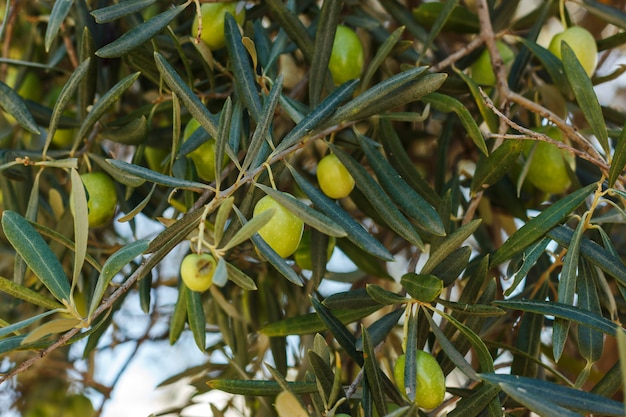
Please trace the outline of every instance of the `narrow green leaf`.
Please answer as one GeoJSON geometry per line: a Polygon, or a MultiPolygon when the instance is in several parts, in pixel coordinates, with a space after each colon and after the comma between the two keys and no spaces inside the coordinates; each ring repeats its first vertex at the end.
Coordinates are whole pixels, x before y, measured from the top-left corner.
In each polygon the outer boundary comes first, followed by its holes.
{"type": "Polygon", "coordinates": [[[608,140],[608,133],[602,110],[590,79],[572,49],[567,43],[563,41],[561,48],[564,69],[579,106],[596,138],[602,147],[605,154],[609,156],[611,149],[608,140]]]}
{"type": "Polygon", "coordinates": [[[393,260],[393,256],[379,241],[374,238],[358,223],[334,201],[324,195],[321,191],[314,187],[296,171],[290,167],[291,173],[299,186],[303,191],[319,209],[329,217],[335,220],[347,233],[347,239],[366,252],[378,258],[389,261],[393,260]]]}
{"type": "Polygon", "coordinates": [[[409,301],[406,297],[386,290],[379,286],[375,284],[367,284],[366,289],[368,295],[377,302],[384,305],[403,304],[409,301]]]}
{"type": "Polygon", "coordinates": [[[460,0],[446,0],[437,14],[435,19],[431,26],[429,31],[428,36],[422,47],[421,56],[424,57],[429,49],[431,48],[432,44],[437,36],[441,30],[445,27],[456,8],[460,0]]]}
{"type": "MultiPolygon", "coordinates": [[[[220,390],[229,393],[239,395],[266,397],[275,396],[284,390],[276,381],[253,380],[223,380],[210,380],[207,383],[210,388],[220,390]]],[[[317,392],[317,386],[315,382],[287,382],[289,386],[290,391],[298,395],[307,394],[313,394],[317,392]]]]}
{"type": "Polygon", "coordinates": [[[358,120],[357,115],[364,112],[373,105],[380,102],[384,96],[388,98],[402,88],[404,88],[413,80],[424,75],[427,67],[415,67],[397,74],[375,85],[359,95],[337,110],[337,111],[327,124],[331,125],[349,120],[358,120]]]}
{"type": "MultiPolygon", "coordinates": [[[[93,126],[105,113],[108,109],[116,103],[122,95],[139,77],[141,73],[137,72],[127,76],[118,82],[97,101],[93,106],[87,116],[84,120],[76,136],[81,139],[87,136],[88,132],[93,126]]],[[[75,148],[79,142],[78,141],[74,145],[75,148]]]]}
{"type": "Polygon", "coordinates": [[[74,238],[75,242],[74,251],[74,264],[71,289],[73,289],[79,278],[86,255],[87,251],[89,229],[88,218],[88,206],[86,192],[78,171],[73,168],[70,172],[72,191],[70,194],[70,204],[73,209],[72,213],[74,218],[74,238]]]}
{"type": "Polygon", "coordinates": [[[405,29],[405,26],[401,26],[396,29],[389,36],[381,45],[377,47],[375,56],[370,61],[365,69],[365,73],[362,78],[362,88],[368,87],[376,72],[391,53],[398,42],[405,29]]]}
{"type": "Polygon", "coordinates": [[[332,86],[332,80],[328,69],[331,53],[333,47],[336,29],[340,19],[341,11],[343,5],[341,0],[332,0],[323,2],[317,26],[314,43],[314,47],[309,74],[309,99],[311,107],[315,108],[318,104],[325,85],[332,86]]]}
{"type": "MultiPolygon", "coordinates": [[[[574,305],[574,301],[576,289],[577,273],[579,261],[579,255],[581,242],[586,223],[587,213],[581,219],[575,231],[563,263],[563,267],[560,276],[558,287],[558,301],[563,304],[574,305]]],[[[553,354],[556,362],[558,362],[563,352],[569,331],[569,321],[565,320],[556,319],[554,323],[552,340],[553,344],[553,354]]]]}
{"type": "Polygon", "coordinates": [[[618,326],[610,320],[592,313],[588,311],[582,310],[574,306],[546,301],[540,301],[528,300],[524,301],[502,300],[496,300],[491,303],[497,306],[504,308],[531,312],[548,316],[553,316],[565,319],[610,335],[615,336],[618,326]]]}
{"type": "Polygon", "coordinates": [[[1,291],[13,297],[38,306],[51,310],[59,309],[63,308],[63,305],[54,300],[49,299],[38,292],[34,291],[27,287],[23,286],[3,277],[0,277],[0,291],[1,291]]]}
{"type": "Polygon", "coordinates": [[[272,208],[259,213],[244,224],[230,240],[220,249],[227,251],[237,246],[243,242],[249,239],[272,218],[276,210],[272,208]]]}
{"type": "MultiPolygon", "coordinates": [[[[626,268],[620,258],[610,252],[595,242],[584,237],[581,242],[580,252],[585,259],[602,270],[615,278],[621,285],[626,286],[626,268]]],[[[571,241],[574,231],[566,226],[559,226],[549,231],[547,236],[553,239],[562,246],[567,247],[571,241]]]]}
{"type": "Polygon", "coordinates": [[[501,391],[499,386],[489,383],[484,383],[473,390],[471,395],[461,398],[457,403],[455,408],[449,412],[447,417],[475,417],[479,416],[490,402],[501,391]]]}
{"type": "Polygon", "coordinates": [[[91,64],[91,58],[88,58],[78,66],[64,85],[55,103],[50,120],[44,151],[45,154],[55,134],[59,122],[63,116],[63,114],[69,103],[78,89],[81,83],[89,72],[91,64]]]}
{"type": "MultiPolygon", "coordinates": [[[[327,327],[317,314],[313,313],[301,315],[284,319],[280,321],[270,323],[260,329],[261,333],[269,337],[279,337],[293,335],[297,335],[312,334],[326,331],[327,327]]],[[[338,310],[333,310],[333,314],[338,320],[344,324],[348,324],[361,319],[379,310],[382,306],[378,305],[354,309],[338,310]]]]}
{"type": "Polygon", "coordinates": [[[226,14],[224,22],[224,26],[226,46],[234,75],[234,79],[235,87],[241,99],[247,108],[255,122],[259,122],[261,118],[262,107],[258,92],[258,87],[256,82],[255,73],[250,63],[249,54],[242,42],[242,38],[237,23],[232,15],[226,14]]]}
{"type": "Polygon", "coordinates": [[[346,231],[336,222],[329,217],[322,214],[307,205],[289,194],[256,182],[255,186],[259,188],[310,226],[329,236],[339,237],[343,237],[347,235],[346,231]]]}
{"type": "Polygon", "coordinates": [[[457,115],[468,134],[478,148],[484,155],[488,155],[488,150],[482,134],[478,126],[466,106],[456,99],[452,97],[435,92],[425,95],[420,101],[431,104],[436,109],[445,112],[453,112],[457,115]]]}
{"type": "Polygon", "coordinates": [[[199,349],[204,352],[206,348],[206,321],[202,301],[202,294],[196,291],[192,291],[184,285],[182,285],[179,290],[181,291],[185,291],[186,296],[187,314],[187,319],[196,344],[199,349]]]}
{"type": "Polygon", "coordinates": [[[418,194],[424,197],[427,202],[434,207],[440,206],[441,199],[437,193],[433,190],[428,182],[424,180],[422,176],[416,168],[414,163],[408,155],[400,138],[389,120],[380,120],[381,134],[377,136],[384,148],[388,161],[406,182],[415,189],[418,194]]]}
{"type": "MultiPolygon", "coordinates": [[[[400,319],[405,313],[405,309],[401,308],[398,308],[386,314],[378,319],[367,328],[371,341],[372,346],[377,346],[384,342],[387,337],[392,331],[398,327],[398,323],[400,319]]],[[[363,339],[361,337],[357,339],[356,346],[357,350],[363,351],[363,339]]]]}
{"type": "Polygon", "coordinates": [[[143,44],[152,38],[163,29],[173,20],[187,7],[189,3],[184,3],[161,13],[130,30],[126,32],[116,40],[97,50],[96,55],[102,58],[118,58],[130,52],[143,44]]]}
{"type": "Polygon", "coordinates": [[[177,96],[195,119],[201,124],[211,137],[217,137],[218,133],[217,127],[219,123],[217,117],[209,112],[209,111],[199,98],[185,83],[175,70],[160,53],[155,52],[154,57],[156,64],[158,70],[166,84],[177,96]]]}
{"type": "MultiPolygon", "coordinates": [[[[578,304],[580,308],[602,317],[602,310],[596,284],[598,279],[596,269],[586,259],[579,259],[579,272],[577,282],[578,304]]],[[[604,341],[602,333],[584,326],[579,326],[577,334],[578,345],[581,356],[591,362],[598,361],[602,356],[604,345],[604,341]]]]}
{"type": "Polygon", "coordinates": [[[474,195],[478,192],[483,190],[494,184],[507,174],[516,162],[524,147],[524,141],[520,140],[506,140],[488,156],[482,155],[479,158],[470,188],[472,194],[474,195]]]}
{"type": "Polygon", "coordinates": [[[50,291],[55,298],[60,301],[69,301],[70,295],[70,287],[63,267],[55,255],[42,237],[35,230],[26,219],[17,213],[9,210],[5,210],[2,215],[2,224],[5,235],[11,244],[33,272],[50,291]]]}
{"type": "Polygon", "coordinates": [[[626,165],[626,123],[623,127],[617,140],[615,143],[615,149],[612,158],[609,172],[608,185],[609,187],[613,187],[616,181],[623,171],[626,165]]]}
{"type": "Polygon", "coordinates": [[[405,390],[402,394],[406,395],[411,402],[415,402],[415,398],[417,386],[417,350],[422,347],[418,345],[418,313],[431,314],[421,309],[415,309],[411,308],[408,321],[404,328],[404,332],[402,342],[402,346],[404,351],[405,357],[404,372],[405,390]]]}
{"type": "Polygon", "coordinates": [[[91,11],[90,13],[94,18],[96,22],[100,24],[110,22],[117,19],[139,11],[144,9],[157,1],[155,0],[126,0],[114,5],[104,7],[91,11]]]}
{"type": "Polygon", "coordinates": [[[34,134],[38,134],[40,133],[36,122],[21,98],[16,92],[7,85],[0,81],[0,107],[7,113],[14,117],[18,124],[28,131],[34,134]]]}
{"type": "MultiPolygon", "coordinates": [[[[478,375],[483,379],[492,383],[501,385],[505,384],[509,387],[514,388],[518,393],[521,389],[525,392],[524,399],[533,397],[542,401],[548,401],[553,404],[582,412],[586,414],[594,414],[610,416],[622,416],[624,411],[624,407],[622,403],[599,395],[568,387],[562,386],[551,382],[538,379],[504,374],[484,373],[478,375]]],[[[554,415],[549,412],[546,414],[542,412],[541,415],[554,415]]],[[[572,415],[579,416],[579,414],[570,414],[572,415]]]]}
{"type": "Polygon", "coordinates": [[[312,369],[315,374],[317,384],[319,388],[318,390],[320,395],[327,400],[330,396],[333,389],[334,379],[334,374],[328,363],[319,355],[315,351],[309,350],[307,355],[312,369]]]}
{"type": "Polygon", "coordinates": [[[430,254],[428,259],[421,270],[421,274],[430,274],[436,266],[437,266],[453,252],[475,232],[482,222],[482,219],[474,219],[460,227],[444,239],[434,252],[430,254]]]}
{"type": "Polygon", "coordinates": [[[386,399],[381,379],[380,370],[378,366],[378,362],[375,351],[375,346],[373,346],[369,333],[365,326],[361,325],[362,338],[363,344],[363,355],[365,374],[369,384],[373,402],[379,415],[383,416],[387,414],[387,410],[386,399]]]}
{"type": "Polygon", "coordinates": [[[124,267],[147,250],[150,243],[148,239],[143,239],[132,242],[124,246],[110,256],[104,264],[101,272],[99,276],[91,299],[91,303],[89,309],[89,317],[94,313],[101,301],[103,296],[111,281],[117,274],[124,267]]]}
{"type": "Polygon", "coordinates": [[[188,290],[183,283],[179,288],[177,300],[170,320],[169,333],[169,342],[171,346],[178,340],[184,329],[187,317],[187,301],[186,294],[188,290]]]}
{"type": "Polygon", "coordinates": [[[436,210],[420,195],[403,180],[397,172],[381,154],[373,146],[367,138],[359,136],[359,141],[361,148],[364,152],[370,165],[374,171],[382,187],[397,205],[403,211],[422,228],[436,235],[445,235],[443,224],[436,210]]]}
{"type": "Polygon", "coordinates": [[[506,240],[491,258],[491,265],[493,266],[501,264],[523,250],[545,234],[575,210],[598,185],[594,183],[575,191],[567,196],[559,200],[546,209],[536,217],[531,219],[506,240]]]}
{"type": "Polygon", "coordinates": [[[536,243],[530,245],[522,252],[521,257],[523,260],[521,267],[516,271],[510,274],[509,274],[513,279],[513,283],[508,287],[504,293],[505,296],[510,296],[527,275],[530,270],[535,264],[539,258],[544,252],[551,241],[550,237],[546,237],[537,241],[536,243]]]}
{"type": "Polygon", "coordinates": [[[55,37],[56,37],[63,22],[67,16],[74,2],[73,0],[59,0],[54,3],[48,22],[44,39],[44,43],[46,52],[49,52],[55,37]]]}
{"type": "Polygon", "coordinates": [[[46,317],[59,311],[55,309],[37,315],[13,324],[5,326],[0,329],[0,338],[3,338],[8,335],[12,333],[19,335],[19,331],[46,317]]]}
{"type": "Polygon", "coordinates": [[[60,318],[48,321],[31,331],[21,342],[22,345],[26,345],[34,343],[45,337],[50,335],[64,332],[69,330],[81,323],[81,320],[74,318],[60,318]]]}
{"type": "Polygon", "coordinates": [[[231,127],[231,122],[233,119],[233,111],[231,98],[228,97],[225,102],[219,117],[218,129],[218,133],[215,139],[216,143],[214,160],[216,184],[216,187],[219,191],[221,184],[221,172],[223,167],[222,162],[227,154],[231,160],[238,161],[237,157],[228,144],[229,138],[229,134],[231,127]]]}
{"type": "Polygon", "coordinates": [[[332,310],[351,309],[358,309],[367,307],[378,306],[379,309],[381,303],[372,297],[366,289],[359,288],[357,289],[352,289],[348,291],[340,292],[336,292],[326,297],[322,302],[324,305],[332,310]]]}
{"type": "Polygon", "coordinates": [[[469,75],[455,67],[453,67],[455,72],[465,83],[468,87],[483,119],[487,125],[490,132],[497,132],[499,122],[496,114],[487,105],[482,95],[478,85],[469,75]]]}
{"type": "Polygon", "coordinates": [[[363,366],[364,358],[362,354],[356,350],[356,340],[354,336],[344,325],[339,318],[319,301],[313,297],[309,297],[316,312],[319,317],[341,346],[346,352],[359,366],[363,366]]]}
{"type": "Polygon", "coordinates": [[[234,197],[230,196],[221,202],[218,209],[214,225],[214,236],[215,244],[218,245],[221,243],[222,237],[234,203],[234,197]]]}
{"type": "Polygon", "coordinates": [[[381,187],[372,177],[362,165],[349,154],[338,147],[330,144],[330,148],[351,174],[355,181],[357,187],[363,194],[389,227],[399,235],[418,248],[425,250],[423,242],[413,226],[400,211],[381,187]]]}
{"type": "Polygon", "coordinates": [[[456,249],[442,261],[438,265],[434,267],[430,274],[436,276],[443,282],[444,286],[448,286],[455,282],[461,275],[463,271],[467,268],[472,251],[471,246],[463,246],[456,249]]]}
{"type": "Polygon", "coordinates": [[[177,178],[154,171],[144,167],[126,162],[122,160],[114,159],[105,159],[109,164],[118,169],[123,171],[128,175],[143,179],[163,186],[186,189],[198,191],[213,188],[206,184],[177,178]]]}
{"type": "Polygon", "coordinates": [[[149,126],[145,115],[140,117],[136,118],[121,126],[117,127],[109,127],[105,128],[101,131],[101,135],[114,142],[126,145],[139,145],[143,142],[147,135],[149,126]]]}
{"type": "Polygon", "coordinates": [[[446,300],[441,298],[436,301],[441,304],[445,307],[456,312],[461,313],[465,315],[472,315],[490,317],[494,317],[504,315],[507,313],[503,310],[494,306],[482,304],[471,304],[465,303],[446,300]]]}
{"type": "Polygon", "coordinates": [[[470,379],[474,381],[479,381],[480,379],[477,373],[467,361],[462,354],[458,352],[454,345],[445,335],[429,314],[425,314],[428,320],[431,329],[437,341],[446,355],[456,366],[463,373],[470,379]]]}
{"type": "Polygon", "coordinates": [[[535,42],[530,41],[524,38],[518,38],[522,43],[526,47],[539,59],[550,76],[554,84],[558,87],[562,94],[567,95],[571,95],[570,91],[571,91],[569,83],[564,71],[564,66],[560,59],[545,48],[539,45],[535,42]]]}
{"type": "Polygon", "coordinates": [[[406,26],[407,30],[417,38],[420,42],[424,42],[427,37],[427,33],[423,26],[417,23],[411,14],[403,4],[396,0],[380,0],[380,3],[399,24],[406,26]]]}
{"type": "Polygon", "coordinates": [[[297,15],[289,10],[282,0],[267,0],[266,3],[272,12],[272,16],[278,22],[280,27],[287,33],[289,37],[298,47],[302,52],[306,60],[311,62],[314,50],[314,45],[313,40],[300,20],[297,15]]]}
{"type": "Polygon", "coordinates": [[[296,121],[297,125],[284,137],[272,153],[272,155],[279,154],[295,144],[314,131],[348,99],[353,96],[359,81],[353,80],[345,83],[338,87],[307,115],[300,120],[296,121]]]}
{"type": "MultiPolygon", "coordinates": [[[[560,417],[581,417],[581,415],[559,406],[552,402],[549,397],[539,397],[536,395],[530,395],[525,389],[506,383],[500,383],[499,385],[503,391],[516,401],[526,406],[530,410],[543,416],[560,417]]],[[[545,391],[540,394],[545,395],[545,391]]]]}
{"type": "Polygon", "coordinates": [[[226,266],[228,273],[228,278],[241,288],[245,290],[256,290],[257,287],[253,279],[237,268],[231,264],[227,262],[226,266]]]}
{"type": "Polygon", "coordinates": [[[443,289],[443,282],[435,276],[426,274],[418,274],[410,272],[401,276],[401,283],[411,297],[421,302],[431,302],[440,295],[443,289]]]}
{"type": "Polygon", "coordinates": [[[274,82],[270,91],[269,95],[258,116],[257,124],[242,164],[242,171],[246,172],[249,168],[254,169],[264,162],[265,158],[268,153],[263,148],[267,149],[269,144],[266,140],[271,140],[270,129],[271,124],[274,119],[274,115],[282,90],[284,75],[280,74],[274,82]]]}

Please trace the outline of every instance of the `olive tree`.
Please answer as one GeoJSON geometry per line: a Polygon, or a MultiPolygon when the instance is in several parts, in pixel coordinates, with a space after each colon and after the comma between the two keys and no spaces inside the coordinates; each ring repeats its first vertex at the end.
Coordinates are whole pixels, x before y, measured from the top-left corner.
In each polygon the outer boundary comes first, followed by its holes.
{"type": "MultiPolygon", "coordinates": [[[[625,103],[603,94],[621,91],[626,20],[623,1],[371,0],[263,0],[225,3],[193,0],[53,1],[1,1],[0,116],[2,219],[0,278],[0,351],[3,356],[0,386],[15,412],[30,416],[101,414],[116,387],[93,377],[100,358],[123,344],[178,343],[188,334],[205,360],[199,367],[182,367],[163,384],[186,380],[196,389],[186,403],[211,390],[242,400],[211,407],[214,415],[287,416],[529,416],[624,415],[626,268],[624,264],[626,133],[625,103]],[[150,325],[138,336],[122,309],[132,302],[150,325]],[[332,269],[328,260],[342,254],[349,271],[332,269]],[[145,218],[160,226],[146,239],[145,218]],[[163,266],[181,262],[175,273],[163,266]],[[76,346],[85,360],[77,365],[76,346]]],[[[186,405],[153,413],[185,415],[186,405]]]]}

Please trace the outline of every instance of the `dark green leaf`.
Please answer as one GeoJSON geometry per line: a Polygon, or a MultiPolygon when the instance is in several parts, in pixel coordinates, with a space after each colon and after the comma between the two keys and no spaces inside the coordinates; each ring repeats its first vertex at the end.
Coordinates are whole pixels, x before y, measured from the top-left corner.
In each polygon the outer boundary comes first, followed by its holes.
{"type": "Polygon", "coordinates": [[[384,157],[373,146],[367,138],[359,137],[359,142],[364,152],[382,187],[390,196],[393,201],[412,219],[421,227],[430,232],[436,235],[445,235],[445,231],[441,220],[438,214],[432,206],[420,195],[404,181],[384,157]]]}
{"type": "Polygon", "coordinates": [[[97,23],[106,23],[147,8],[150,5],[156,2],[156,0],[126,0],[114,5],[104,7],[94,10],[90,13],[94,18],[97,23]]]}
{"type": "Polygon", "coordinates": [[[46,52],[49,52],[51,45],[58,33],[60,28],[68,14],[74,2],[73,0],[61,0],[55,2],[51,11],[46,30],[44,42],[46,52]]]}
{"type": "Polygon", "coordinates": [[[130,30],[126,32],[116,40],[101,48],[96,51],[96,55],[102,58],[115,58],[120,57],[130,52],[134,49],[140,46],[152,38],[162,30],[184,10],[188,6],[187,2],[159,14],[130,30]]]}
{"type": "Polygon", "coordinates": [[[317,207],[329,217],[335,220],[347,233],[347,238],[361,249],[372,255],[384,260],[393,260],[391,253],[378,241],[374,238],[358,223],[334,201],[324,195],[321,191],[314,187],[296,171],[290,167],[292,175],[299,186],[317,207]]]}
{"type": "Polygon", "coordinates": [[[520,140],[506,140],[488,156],[481,155],[477,163],[475,171],[470,188],[473,195],[485,189],[494,184],[510,171],[524,148],[524,141],[520,140]]]}
{"type": "Polygon", "coordinates": [[[550,76],[554,84],[558,87],[562,94],[566,95],[570,95],[570,88],[561,60],[545,48],[524,38],[520,38],[520,41],[539,59],[550,76]]]}
{"type": "Polygon", "coordinates": [[[569,81],[579,106],[594,134],[606,154],[609,155],[611,150],[609,145],[607,128],[602,111],[591,81],[572,49],[566,42],[562,42],[561,51],[565,73],[569,81]]]}
{"type": "Polygon", "coordinates": [[[615,148],[611,162],[609,173],[608,184],[609,187],[613,187],[616,181],[623,171],[626,165],[626,124],[622,128],[619,136],[615,143],[615,148]]]}
{"type": "Polygon", "coordinates": [[[40,133],[36,122],[21,98],[16,92],[7,85],[0,81],[0,108],[15,118],[19,125],[31,133],[38,134],[40,133]]]}
{"type": "Polygon", "coordinates": [[[460,227],[451,234],[444,238],[443,242],[430,255],[420,272],[423,274],[430,274],[436,266],[437,266],[443,261],[452,253],[475,232],[482,222],[482,219],[474,219],[460,227]]]}
{"type": "Polygon", "coordinates": [[[328,67],[333,46],[337,25],[339,22],[342,5],[342,0],[331,0],[323,2],[319,19],[317,23],[318,29],[316,32],[314,44],[314,50],[309,73],[309,99],[312,107],[315,108],[319,102],[323,89],[325,85],[331,85],[328,67]]]}
{"type": "Polygon", "coordinates": [[[541,237],[575,210],[587,197],[596,187],[596,184],[590,184],[557,201],[537,216],[531,219],[506,240],[491,258],[491,265],[493,266],[501,264],[523,250],[541,237]]]}
{"type": "Polygon", "coordinates": [[[401,283],[411,297],[421,302],[431,302],[438,297],[443,289],[443,282],[435,276],[426,274],[418,274],[409,272],[401,276],[401,283]]]}
{"type": "Polygon", "coordinates": [[[339,318],[319,301],[313,297],[311,297],[311,302],[317,314],[327,328],[350,357],[360,366],[362,366],[364,359],[362,354],[356,350],[356,340],[354,336],[345,326],[339,318]]]}
{"type": "Polygon", "coordinates": [[[373,402],[379,415],[382,416],[387,414],[386,400],[382,384],[380,372],[378,365],[377,357],[375,351],[375,346],[373,346],[368,330],[361,324],[362,339],[363,341],[363,355],[365,374],[369,384],[373,402]]]}
{"type": "Polygon", "coordinates": [[[190,290],[183,284],[179,289],[179,291],[185,291],[186,297],[187,315],[187,319],[194,338],[194,340],[197,346],[201,351],[205,351],[206,347],[206,321],[202,301],[202,294],[199,292],[190,290]]]}
{"type": "MultiPolygon", "coordinates": [[[[577,282],[578,304],[580,308],[602,317],[602,310],[596,284],[598,279],[596,269],[586,259],[579,259],[579,272],[577,282]]],[[[591,362],[598,361],[602,356],[604,346],[604,342],[602,333],[584,326],[579,326],[577,334],[578,345],[581,356],[591,362]]]]}
{"type": "MultiPolygon", "coordinates": [[[[275,396],[284,390],[276,381],[253,380],[224,380],[211,380],[207,382],[210,388],[220,390],[225,392],[239,395],[260,396],[275,396]]],[[[317,392],[317,384],[313,382],[288,382],[290,391],[296,394],[311,394],[317,392]]]]}
{"type": "Polygon", "coordinates": [[[144,167],[126,162],[122,160],[114,159],[105,159],[109,164],[135,177],[143,179],[163,186],[186,189],[194,190],[198,191],[206,189],[211,189],[211,187],[203,183],[180,179],[154,171],[144,167]]]}
{"type": "Polygon", "coordinates": [[[70,287],[63,267],[56,256],[42,237],[30,224],[26,219],[17,213],[9,210],[5,210],[2,215],[2,224],[5,235],[11,244],[33,272],[50,291],[53,296],[58,300],[68,302],[70,298],[70,287]]]}

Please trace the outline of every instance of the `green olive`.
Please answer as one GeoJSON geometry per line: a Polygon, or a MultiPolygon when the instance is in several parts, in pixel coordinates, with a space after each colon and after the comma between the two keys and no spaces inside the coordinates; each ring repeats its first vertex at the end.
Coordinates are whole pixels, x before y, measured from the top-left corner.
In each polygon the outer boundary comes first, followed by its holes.
{"type": "MultiPolygon", "coordinates": [[[[313,266],[311,256],[311,229],[306,229],[303,233],[301,241],[294,255],[294,259],[296,263],[300,268],[308,270],[312,270],[313,266]]],[[[334,250],[336,242],[335,238],[331,236],[328,241],[327,252],[327,259],[330,259],[334,250]]]]}
{"type": "MultiPolygon", "coordinates": [[[[211,182],[215,180],[215,167],[216,141],[212,138],[209,139],[193,151],[188,154],[188,156],[193,162],[196,168],[196,172],[200,178],[208,182],[211,182]]],[[[186,141],[197,129],[201,127],[200,123],[195,119],[191,119],[186,126],[183,133],[183,141],[186,141]]],[[[228,161],[228,157],[225,154],[222,166],[223,168],[228,161]]]]}
{"type": "Polygon", "coordinates": [[[214,257],[208,253],[198,254],[193,253],[185,256],[185,257],[181,263],[180,270],[181,277],[185,285],[192,291],[203,292],[210,288],[213,282],[213,278],[217,263],[214,257]]]}
{"type": "Polygon", "coordinates": [[[86,173],[81,175],[81,179],[85,188],[87,193],[88,213],[88,223],[90,227],[100,227],[104,225],[112,219],[116,209],[118,201],[113,180],[106,174],[102,172],[86,173]]]}
{"type": "Polygon", "coordinates": [[[348,196],[355,186],[355,181],[354,179],[346,168],[337,157],[335,154],[329,154],[323,158],[318,164],[317,169],[317,178],[321,189],[329,198],[339,199],[348,196]]]}
{"type": "MultiPolygon", "coordinates": [[[[205,3],[201,5],[202,25],[201,40],[212,50],[217,50],[225,47],[224,22],[226,13],[230,13],[235,19],[238,24],[243,24],[245,17],[245,2],[235,1],[226,1],[222,2],[205,3]]],[[[196,37],[198,33],[199,20],[196,16],[192,25],[191,33],[192,37],[196,37]]]]}
{"type": "MultiPolygon", "coordinates": [[[[535,148],[526,175],[526,180],[543,192],[558,194],[565,192],[571,185],[568,166],[572,168],[575,163],[572,155],[554,145],[547,142],[539,141],[527,141],[524,145],[524,154],[528,157],[534,144],[535,148]]],[[[556,141],[563,142],[561,131],[552,125],[551,127],[537,129],[537,131],[544,133],[556,141]]]]}
{"type": "Polygon", "coordinates": [[[264,225],[258,232],[261,237],[274,251],[284,258],[288,257],[296,251],[300,243],[302,237],[304,225],[303,221],[267,194],[257,202],[253,211],[253,216],[257,216],[264,211],[274,209],[275,211],[269,222],[264,225]]]}
{"type": "MultiPolygon", "coordinates": [[[[416,383],[415,404],[426,409],[431,409],[440,405],[444,401],[446,387],[445,384],[445,377],[439,364],[433,356],[422,350],[416,350],[416,371],[417,379],[416,383]]],[[[401,393],[406,395],[405,381],[404,376],[405,370],[406,356],[403,354],[398,357],[394,367],[394,376],[398,387],[401,393]]]]}
{"type": "Polygon", "coordinates": [[[346,82],[360,77],[364,66],[364,48],[359,38],[353,30],[346,26],[338,25],[335,36],[328,67],[331,73],[335,85],[340,85],[346,82]]]}
{"type": "MultiPolygon", "coordinates": [[[[491,57],[487,49],[485,49],[474,62],[470,67],[471,77],[477,84],[490,86],[495,84],[496,80],[496,76],[493,69],[491,61],[491,57]]],[[[510,47],[501,41],[496,41],[496,45],[505,66],[513,61],[514,54],[510,47]]]]}
{"type": "Polygon", "coordinates": [[[562,59],[561,46],[563,41],[569,45],[586,72],[588,76],[592,76],[596,68],[598,51],[596,42],[593,36],[590,32],[583,28],[578,26],[573,26],[554,36],[551,41],[548,49],[560,59],[562,59]]]}

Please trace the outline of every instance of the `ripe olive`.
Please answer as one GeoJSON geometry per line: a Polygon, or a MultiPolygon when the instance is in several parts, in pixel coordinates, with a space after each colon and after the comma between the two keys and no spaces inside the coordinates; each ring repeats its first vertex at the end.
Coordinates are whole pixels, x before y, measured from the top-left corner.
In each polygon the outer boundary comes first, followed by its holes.
{"type": "MultiPolygon", "coordinates": [[[[416,371],[417,379],[416,383],[415,404],[422,408],[429,409],[435,408],[443,402],[445,395],[445,377],[439,364],[433,356],[422,350],[417,350],[416,355],[416,371]]],[[[403,354],[398,357],[394,367],[394,376],[398,387],[401,393],[406,395],[405,382],[404,376],[405,368],[406,356],[403,354]]]]}
{"type": "Polygon", "coordinates": [[[303,221],[267,194],[257,202],[253,211],[253,216],[257,216],[264,211],[274,209],[275,211],[271,218],[258,232],[261,237],[274,251],[284,258],[288,257],[296,251],[300,243],[302,237],[304,225],[303,221]]]}
{"type": "Polygon", "coordinates": [[[591,77],[595,70],[597,63],[597,54],[598,54],[596,42],[593,36],[590,32],[583,28],[578,26],[573,26],[568,28],[564,31],[554,36],[551,41],[548,49],[560,59],[562,59],[561,48],[562,41],[566,42],[571,48],[585,70],[587,74],[591,77]]]}
{"type": "Polygon", "coordinates": [[[181,278],[186,286],[192,291],[203,292],[210,288],[213,282],[213,277],[217,263],[214,257],[208,253],[198,254],[193,253],[185,256],[181,264],[180,269],[181,278]]]}
{"type": "MultiPolygon", "coordinates": [[[[496,81],[496,76],[493,69],[490,55],[487,49],[485,49],[474,62],[470,67],[471,73],[471,77],[477,84],[484,85],[494,85],[496,81]]],[[[504,64],[506,65],[512,62],[514,57],[514,54],[510,47],[501,41],[496,41],[496,45],[504,64]]]]}
{"type": "MultiPolygon", "coordinates": [[[[571,186],[571,182],[568,170],[568,164],[572,169],[575,162],[572,155],[554,145],[547,142],[539,141],[534,145],[535,149],[526,174],[526,179],[538,189],[544,192],[558,194],[565,192],[571,186]]],[[[562,142],[563,138],[561,132],[558,128],[552,126],[536,130],[544,133],[553,139],[562,142]]],[[[535,141],[526,141],[524,145],[524,154],[528,157],[535,141]]]]}
{"type": "Polygon", "coordinates": [[[360,77],[364,66],[364,48],[359,38],[351,28],[338,24],[328,67],[331,73],[335,85],[340,85],[350,80],[355,79],[360,77]]]}
{"type": "Polygon", "coordinates": [[[339,199],[348,196],[355,186],[355,181],[354,179],[346,168],[337,157],[335,154],[329,154],[323,158],[318,164],[317,169],[317,178],[321,189],[329,198],[339,199]]]}
{"type": "Polygon", "coordinates": [[[81,175],[81,179],[85,188],[87,193],[88,213],[88,223],[90,227],[101,227],[113,218],[118,201],[113,180],[106,174],[102,172],[92,172],[81,175]]]}
{"type": "MultiPolygon", "coordinates": [[[[212,50],[217,50],[225,47],[224,24],[226,13],[230,13],[235,19],[238,24],[242,25],[245,18],[245,2],[235,1],[227,1],[221,2],[205,3],[201,5],[202,25],[201,40],[212,50]]],[[[198,32],[199,20],[196,16],[192,25],[191,33],[192,37],[196,37],[198,32]]]]}

